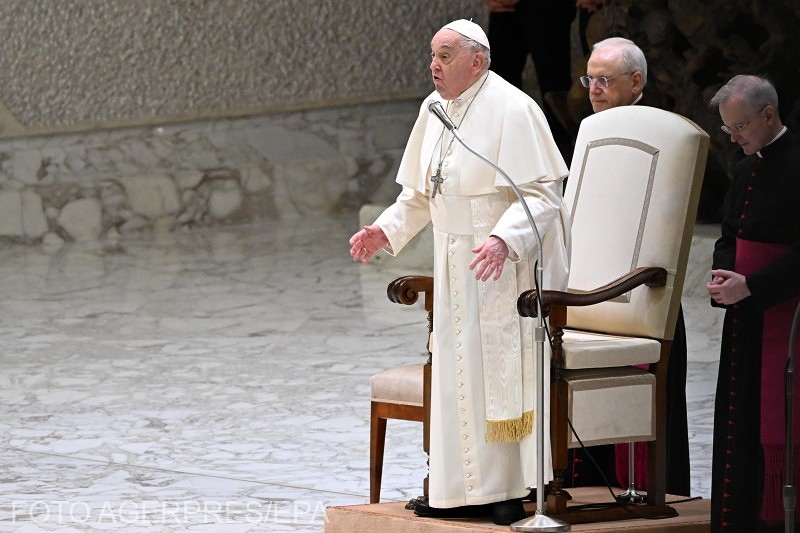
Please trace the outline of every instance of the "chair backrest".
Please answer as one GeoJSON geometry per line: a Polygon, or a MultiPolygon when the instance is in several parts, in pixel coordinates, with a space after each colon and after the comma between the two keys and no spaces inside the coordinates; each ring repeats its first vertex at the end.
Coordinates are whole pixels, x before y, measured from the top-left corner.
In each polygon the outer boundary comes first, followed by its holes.
{"type": "Polygon", "coordinates": [[[580,126],[565,193],[565,201],[572,216],[572,254],[569,290],[587,290],[600,287],[638,267],[649,266],[666,268],[668,275],[666,287],[654,289],[641,286],[617,300],[587,307],[571,307],[567,319],[567,327],[635,336],[672,339],[674,331],[709,144],[708,135],[693,122],[677,114],[646,106],[623,106],[598,113],[583,120],[580,126]]]}

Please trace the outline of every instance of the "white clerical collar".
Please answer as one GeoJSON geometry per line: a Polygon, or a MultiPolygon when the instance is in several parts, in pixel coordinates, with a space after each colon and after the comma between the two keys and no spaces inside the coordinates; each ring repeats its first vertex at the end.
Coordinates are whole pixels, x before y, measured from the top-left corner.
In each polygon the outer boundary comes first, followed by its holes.
{"type": "MultiPolygon", "coordinates": [[[[773,143],[783,135],[784,135],[787,130],[787,126],[783,126],[783,127],[779,133],[768,143],[767,143],[764,147],[768,146],[773,143]]],[[[763,157],[760,150],[755,153],[758,157],[763,159],[763,157]]]]}
{"type": "Polygon", "coordinates": [[[637,97],[630,105],[636,105],[643,97],[643,93],[640,93],[637,97]]]}
{"type": "Polygon", "coordinates": [[[465,102],[473,98],[478,92],[482,87],[486,81],[486,79],[489,75],[489,70],[481,76],[468,88],[452,101],[460,103],[465,102]]]}

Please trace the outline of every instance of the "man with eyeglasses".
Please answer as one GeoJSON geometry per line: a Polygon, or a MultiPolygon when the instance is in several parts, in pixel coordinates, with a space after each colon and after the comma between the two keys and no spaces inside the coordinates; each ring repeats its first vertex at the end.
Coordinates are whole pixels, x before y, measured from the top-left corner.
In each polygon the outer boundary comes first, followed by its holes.
{"type": "MultiPolygon", "coordinates": [[[[779,115],[777,91],[769,81],[758,76],[740,75],[732,78],[711,98],[710,105],[717,108],[723,124],[721,128],[731,141],[740,145],[746,157],[736,164],[721,227],[721,236],[715,244],[710,283],[706,284],[713,306],[725,308],[715,406],[712,471],[711,511],[712,532],[784,532],[784,512],[782,496],[786,467],[786,412],[784,398],[785,371],[792,320],[800,298],[800,144],[782,123],[779,115]]],[[[794,451],[800,442],[800,396],[795,392],[793,405],[794,451]]],[[[794,371],[793,391],[800,391],[800,380],[794,371]]],[[[795,479],[800,479],[799,459],[794,461],[795,479]]],[[[799,341],[794,348],[794,356],[800,355],[799,341]]]]}
{"type": "Polygon", "coordinates": [[[587,74],[580,78],[582,85],[589,90],[589,98],[594,112],[599,112],[614,107],[639,103],[642,97],[642,92],[647,80],[647,63],[643,51],[631,41],[620,37],[611,37],[595,44],[587,64],[587,74]]]}

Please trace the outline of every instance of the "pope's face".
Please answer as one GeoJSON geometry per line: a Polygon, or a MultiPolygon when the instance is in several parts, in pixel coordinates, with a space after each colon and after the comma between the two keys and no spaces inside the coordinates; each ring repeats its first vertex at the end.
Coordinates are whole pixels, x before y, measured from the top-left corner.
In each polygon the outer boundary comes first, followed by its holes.
{"type": "Polygon", "coordinates": [[[594,112],[599,112],[615,107],[632,104],[643,90],[641,86],[642,76],[640,72],[625,72],[625,68],[618,51],[610,47],[594,51],[588,60],[586,72],[588,76],[594,79],[589,88],[589,98],[594,112]],[[608,78],[608,85],[606,88],[597,80],[602,77],[608,78]]]}
{"type": "Polygon", "coordinates": [[[481,54],[472,52],[461,45],[462,38],[460,34],[450,29],[441,29],[433,38],[431,42],[431,59],[430,68],[435,89],[445,100],[452,100],[456,98],[474,83],[480,77],[481,54]]]}

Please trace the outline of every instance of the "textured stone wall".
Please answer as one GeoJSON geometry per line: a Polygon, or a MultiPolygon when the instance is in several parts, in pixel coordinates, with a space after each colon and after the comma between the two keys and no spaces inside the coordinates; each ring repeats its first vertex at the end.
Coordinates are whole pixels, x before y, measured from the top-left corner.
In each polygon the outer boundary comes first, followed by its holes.
{"type": "Polygon", "coordinates": [[[443,24],[462,17],[484,22],[487,8],[480,0],[48,0],[5,0],[0,3],[0,73],[0,239],[31,243],[100,239],[108,242],[135,233],[306,215],[341,209],[355,210],[366,202],[389,202],[398,192],[393,177],[422,97],[432,90],[428,69],[430,37],[443,24]]]}
{"type": "Polygon", "coordinates": [[[3,37],[0,41],[0,136],[96,129],[111,126],[168,123],[177,120],[231,116],[419,96],[431,90],[426,74],[429,55],[428,43],[434,31],[454,18],[487,16],[481,0],[4,0],[0,4],[0,21],[3,37]]]}
{"type": "MultiPolygon", "coordinates": [[[[397,191],[392,178],[421,98],[430,91],[428,42],[436,29],[453,18],[472,18],[486,28],[487,14],[483,0],[3,0],[0,4],[0,196],[0,238],[28,242],[115,238],[118,234],[309,214],[390,201],[397,191]]],[[[652,67],[647,101],[693,118],[712,134],[713,144],[701,208],[712,220],[718,212],[735,149],[718,130],[718,117],[704,105],[714,90],[734,72],[767,72],[778,84],[784,117],[795,130],[800,122],[798,31],[800,16],[797,0],[743,0],[697,3],[690,0],[609,0],[590,25],[591,41],[613,34],[629,35],[644,48],[652,67]]],[[[586,92],[575,84],[573,101],[586,106],[586,92]]],[[[576,79],[584,69],[579,50],[573,68],[576,79]]],[[[535,78],[527,88],[536,95],[535,78]]]]}
{"type": "Polygon", "coordinates": [[[167,126],[128,128],[0,141],[0,239],[32,243],[59,243],[77,240],[102,240],[112,243],[121,236],[278,218],[299,218],[337,210],[353,210],[370,201],[389,202],[400,188],[392,181],[410,130],[419,109],[418,99],[247,117],[175,124],[167,126]]]}

